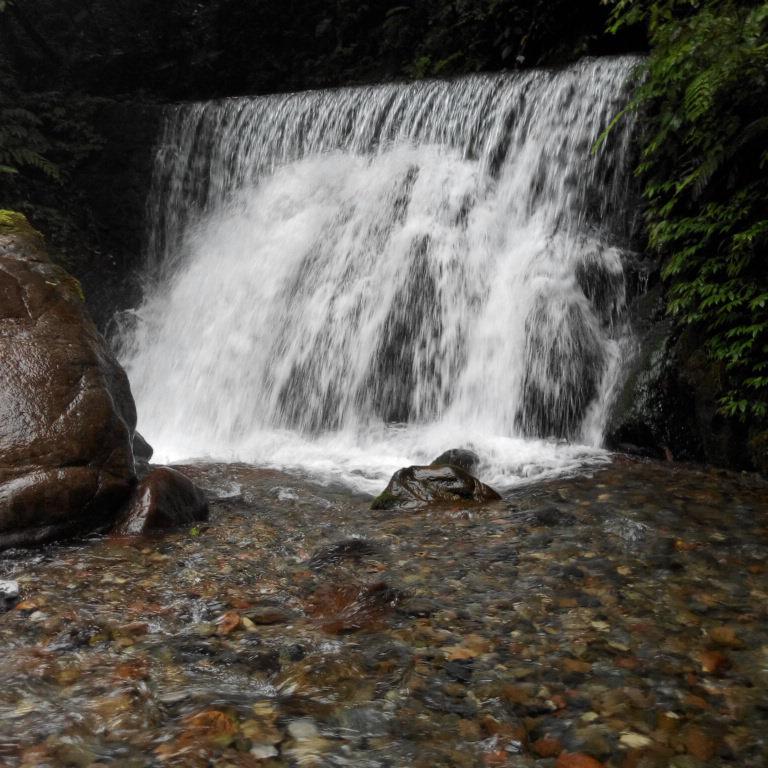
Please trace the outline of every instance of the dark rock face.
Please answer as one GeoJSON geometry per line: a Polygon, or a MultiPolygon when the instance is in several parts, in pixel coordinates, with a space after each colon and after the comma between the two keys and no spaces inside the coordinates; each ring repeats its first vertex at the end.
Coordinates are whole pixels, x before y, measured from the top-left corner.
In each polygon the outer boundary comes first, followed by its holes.
{"type": "Polygon", "coordinates": [[[376,510],[398,508],[416,508],[432,504],[463,502],[474,503],[485,503],[501,499],[498,493],[458,466],[443,465],[441,466],[414,466],[398,470],[393,476],[384,492],[375,499],[370,507],[376,510]]]}
{"type": "Polygon", "coordinates": [[[143,479],[150,471],[150,463],[153,453],[153,449],[147,442],[139,432],[134,432],[133,449],[136,473],[139,479],[143,479]]]}
{"type": "Polygon", "coordinates": [[[431,466],[450,465],[457,466],[471,474],[476,472],[480,462],[480,458],[475,452],[468,449],[449,449],[443,453],[431,462],[431,466]]]}
{"type": "Polygon", "coordinates": [[[658,285],[639,297],[633,309],[633,324],[640,342],[638,351],[630,365],[624,383],[618,394],[606,432],[606,446],[612,449],[658,458],[703,462],[736,469],[760,469],[759,435],[750,435],[748,426],[719,414],[719,400],[724,373],[722,365],[709,359],[705,350],[705,340],[689,329],[680,331],[664,313],[664,299],[662,287],[658,285]]]}
{"type": "Polygon", "coordinates": [[[208,520],[208,502],[204,494],[184,475],[168,467],[155,467],[136,487],[129,501],[123,510],[113,532],[120,535],[136,535],[190,524],[194,522],[208,520]]]}
{"type": "Polygon", "coordinates": [[[137,413],[124,370],[117,363],[85,310],[79,283],[48,259],[41,237],[21,215],[2,211],[0,215],[0,421],[0,548],[33,544],[108,525],[129,494],[135,479],[132,445],[137,413]]]}
{"type": "MultiPolygon", "coordinates": [[[[99,330],[109,337],[111,320],[116,312],[136,305],[142,296],[138,276],[141,265],[140,258],[144,248],[143,238],[147,199],[149,195],[158,134],[161,124],[162,108],[153,104],[133,101],[121,102],[105,101],[94,118],[94,129],[102,137],[103,147],[78,168],[72,183],[82,191],[84,214],[93,221],[93,231],[89,243],[65,243],[72,250],[71,267],[82,283],[88,308],[99,330]]],[[[66,211],[66,202],[58,204],[66,211]]]]}

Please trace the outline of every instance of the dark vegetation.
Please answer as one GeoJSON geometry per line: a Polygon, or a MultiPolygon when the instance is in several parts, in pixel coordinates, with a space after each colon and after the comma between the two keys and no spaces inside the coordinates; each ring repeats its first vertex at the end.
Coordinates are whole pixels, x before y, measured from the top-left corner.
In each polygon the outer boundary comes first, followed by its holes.
{"type": "Polygon", "coordinates": [[[716,390],[721,414],[741,420],[751,428],[754,461],[765,466],[768,441],[763,431],[768,415],[768,2],[727,0],[617,0],[611,20],[614,30],[642,22],[648,29],[652,53],[639,74],[640,82],[631,107],[642,115],[641,161],[637,171],[644,183],[648,246],[661,257],[668,309],[679,331],[700,342],[710,361],[709,375],[717,378],[716,390]]]}
{"type": "Polygon", "coordinates": [[[748,421],[753,431],[768,418],[768,31],[768,3],[743,0],[337,0],[132,0],[0,0],[0,207],[20,209],[48,235],[53,253],[82,279],[101,325],[111,309],[132,300],[126,276],[136,265],[141,248],[142,216],[160,104],[170,101],[322,87],[374,81],[566,63],[582,56],[651,49],[632,108],[640,112],[642,156],[638,172],[645,189],[648,246],[661,262],[665,297],[676,335],[686,337],[685,346],[704,352],[720,418],[748,421]],[[95,294],[108,297],[100,306],[95,294]]]}
{"type": "Polygon", "coordinates": [[[170,101],[283,91],[422,76],[448,76],[477,71],[566,63],[587,54],[605,54],[642,46],[630,34],[618,39],[605,32],[608,10],[599,0],[399,0],[208,0],[0,0],[0,207],[22,210],[49,239],[52,253],[82,279],[98,323],[103,327],[111,310],[135,300],[136,290],[125,278],[135,268],[141,248],[142,216],[152,162],[152,147],[160,112],[155,106],[170,101]]]}
{"type": "Polygon", "coordinates": [[[207,2],[184,0],[4,0],[3,46],[24,90],[76,89],[94,96],[144,93],[165,100],[199,98],[321,87],[395,78],[461,74],[466,72],[566,62],[585,54],[600,54],[619,50],[627,44],[604,33],[609,10],[598,0],[422,0],[214,0],[207,2]]]}

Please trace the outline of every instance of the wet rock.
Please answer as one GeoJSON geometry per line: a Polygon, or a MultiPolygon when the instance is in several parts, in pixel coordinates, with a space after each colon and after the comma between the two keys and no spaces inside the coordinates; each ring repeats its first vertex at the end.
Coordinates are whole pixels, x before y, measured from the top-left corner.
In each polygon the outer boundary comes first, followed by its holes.
{"type": "Polygon", "coordinates": [[[376,510],[403,508],[416,508],[431,504],[463,502],[476,503],[486,503],[501,499],[498,493],[459,467],[451,465],[432,467],[414,466],[398,470],[393,476],[384,492],[375,499],[370,508],[376,510]]]}
{"type": "Polygon", "coordinates": [[[457,466],[471,474],[475,474],[479,466],[480,460],[479,456],[474,451],[467,449],[449,449],[432,461],[430,466],[435,466],[450,465],[457,466]]]}
{"type": "Polygon", "coordinates": [[[574,515],[555,506],[548,506],[534,511],[531,516],[533,524],[547,527],[566,526],[571,526],[579,522],[574,515]]]}
{"type": "Polygon", "coordinates": [[[333,634],[340,634],[377,626],[398,604],[402,597],[402,593],[385,582],[376,582],[362,586],[351,584],[320,584],[307,602],[307,612],[320,621],[324,630],[333,634]]]}
{"type": "Polygon", "coordinates": [[[358,561],[364,557],[379,554],[380,548],[376,543],[360,538],[351,538],[339,542],[316,552],[311,558],[309,562],[310,567],[317,569],[330,565],[337,564],[346,560],[358,561]]]}
{"type": "Polygon", "coordinates": [[[133,451],[137,476],[141,479],[150,473],[150,463],[154,450],[147,442],[140,433],[135,432],[133,442],[133,451]]]}
{"type": "Polygon", "coordinates": [[[556,764],[556,768],[603,768],[603,764],[594,758],[588,755],[580,753],[574,753],[562,752],[559,756],[556,764]]]}
{"type": "Polygon", "coordinates": [[[204,494],[184,475],[168,467],[159,467],[152,470],[139,484],[133,492],[129,501],[121,513],[113,532],[119,535],[137,535],[153,531],[168,529],[208,519],[208,503],[204,494]]]}
{"type": "Polygon", "coordinates": [[[684,740],[686,751],[690,754],[702,761],[707,762],[713,758],[716,752],[717,747],[717,743],[711,734],[705,732],[700,728],[693,726],[687,729],[684,740]]]}
{"type": "Polygon", "coordinates": [[[371,706],[361,706],[344,710],[339,717],[340,726],[349,734],[358,737],[382,737],[388,734],[390,730],[390,722],[387,714],[371,706]]]}
{"type": "Polygon", "coordinates": [[[0,581],[0,612],[11,609],[18,601],[20,593],[19,590],[19,584],[15,581],[0,581]]]}
{"type": "Polygon", "coordinates": [[[132,445],[136,421],[136,410],[125,373],[116,361],[85,310],[79,282],[49,260],[41,237],[21,215],[2,211],[0,215],[0,435],[0,548],[30,545],[109,525],[129,494],[135,479],[132,445]]]}
{"type": "Polygon", "coordinates": [[[657,285],[635,302],[632,313],[639,344],[638,352],[626,367],[625,380],[619,388],[606,430],[605,446],[620,451],[631,445],[632,453],[645,454],[659,458],[672,457],[676,460],[701,461],[736,469],[761,469],[760,451],[750,440],[749,427],[734,418],[725,418],[719,409],[722,393],[723,363],[711,360],[700,331],[689,328],[682,331],[664,313],[665,299],[661,285],[657,285]]]}
{"type": "Polygon", "coordinates": [[[450,677],[460,682],[467,682],[471,680],[473,675],[472,660],[457,660],[455,661],[448,661],[445,665],[445,671],[448,675],[450,677]]]}
{"type": "Polygon", "coordinates": [[[705,673],[710,674],[718,674],[727,670],[731,665],[730,661],[726,655],[718,651],[712,650],[706,650],[700,653],[701,670],[705,673]]]}
{"type": "Polygon", "coordinates": [[[398,606],[398,611],[408,616],[421,617],[428,617],[440,610],[440,605],[434,600],[424,597],[406,597],[398,606]]]}
{"type": "Polygon", "coordinates": [[[543,737],[536,740],[531,746],[536,755],[543,758],[557,757],[562,751],[562,746],[558,740],[550,737],[543,737]]]}
{"type": "Polygon", "coordinates": [[[267,625],[280,624],[289,622],[294,618],[294,614],[287,610],[277,606],[259,606],[247,612],[247,616],[255,625],[267,625]]]}
{"type": "Polygon", "coordinates": [[[709,630],[708,634],[711,640],[716,644],[725,647],[737,649],[743,647],[743,643],[739,637],[735,628],[730,626],[718,626],[709,630]]]}

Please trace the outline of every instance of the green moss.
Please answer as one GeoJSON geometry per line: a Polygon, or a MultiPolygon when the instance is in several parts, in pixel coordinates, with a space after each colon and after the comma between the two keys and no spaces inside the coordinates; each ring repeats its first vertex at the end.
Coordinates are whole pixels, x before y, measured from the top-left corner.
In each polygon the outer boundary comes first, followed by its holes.
{"type": "Polygon", "coordinates": [[[78,297],[81,302],[85,303],[85,295],[80,281],[71,275],[67,274],[66,278],[61,282],[64,284],[78,297]]]}
{"type": "Polygon", "coordinates": [[[44,238],[42,234],[32,226],[24,214],[18,212],[7,210],[0,210],[0,236],[4,236],[15,235],[32,241],[41,248],[44,242],[44,238]]]}
{"type": "Polygon", "coordinates": [[[374,499],[371,505],[371,510],[387,510],[396,507],[399,503],[399,499],[389,491],[385,490],[378,496],[374,499]]]}

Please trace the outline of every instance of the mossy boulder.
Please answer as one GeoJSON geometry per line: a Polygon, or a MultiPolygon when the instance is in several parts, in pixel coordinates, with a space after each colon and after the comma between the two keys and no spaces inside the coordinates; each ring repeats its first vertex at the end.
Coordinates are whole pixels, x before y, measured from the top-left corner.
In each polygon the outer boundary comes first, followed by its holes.
{"type": "Polygon", "coordinates": [[[45,242],[42,234],[32,226],[24,214],[13,211],[0,209],[0,236],[5,237],[13,236],[23,240],[29,248],[33,246],[42,250],[45,246],[45,242]]]}

